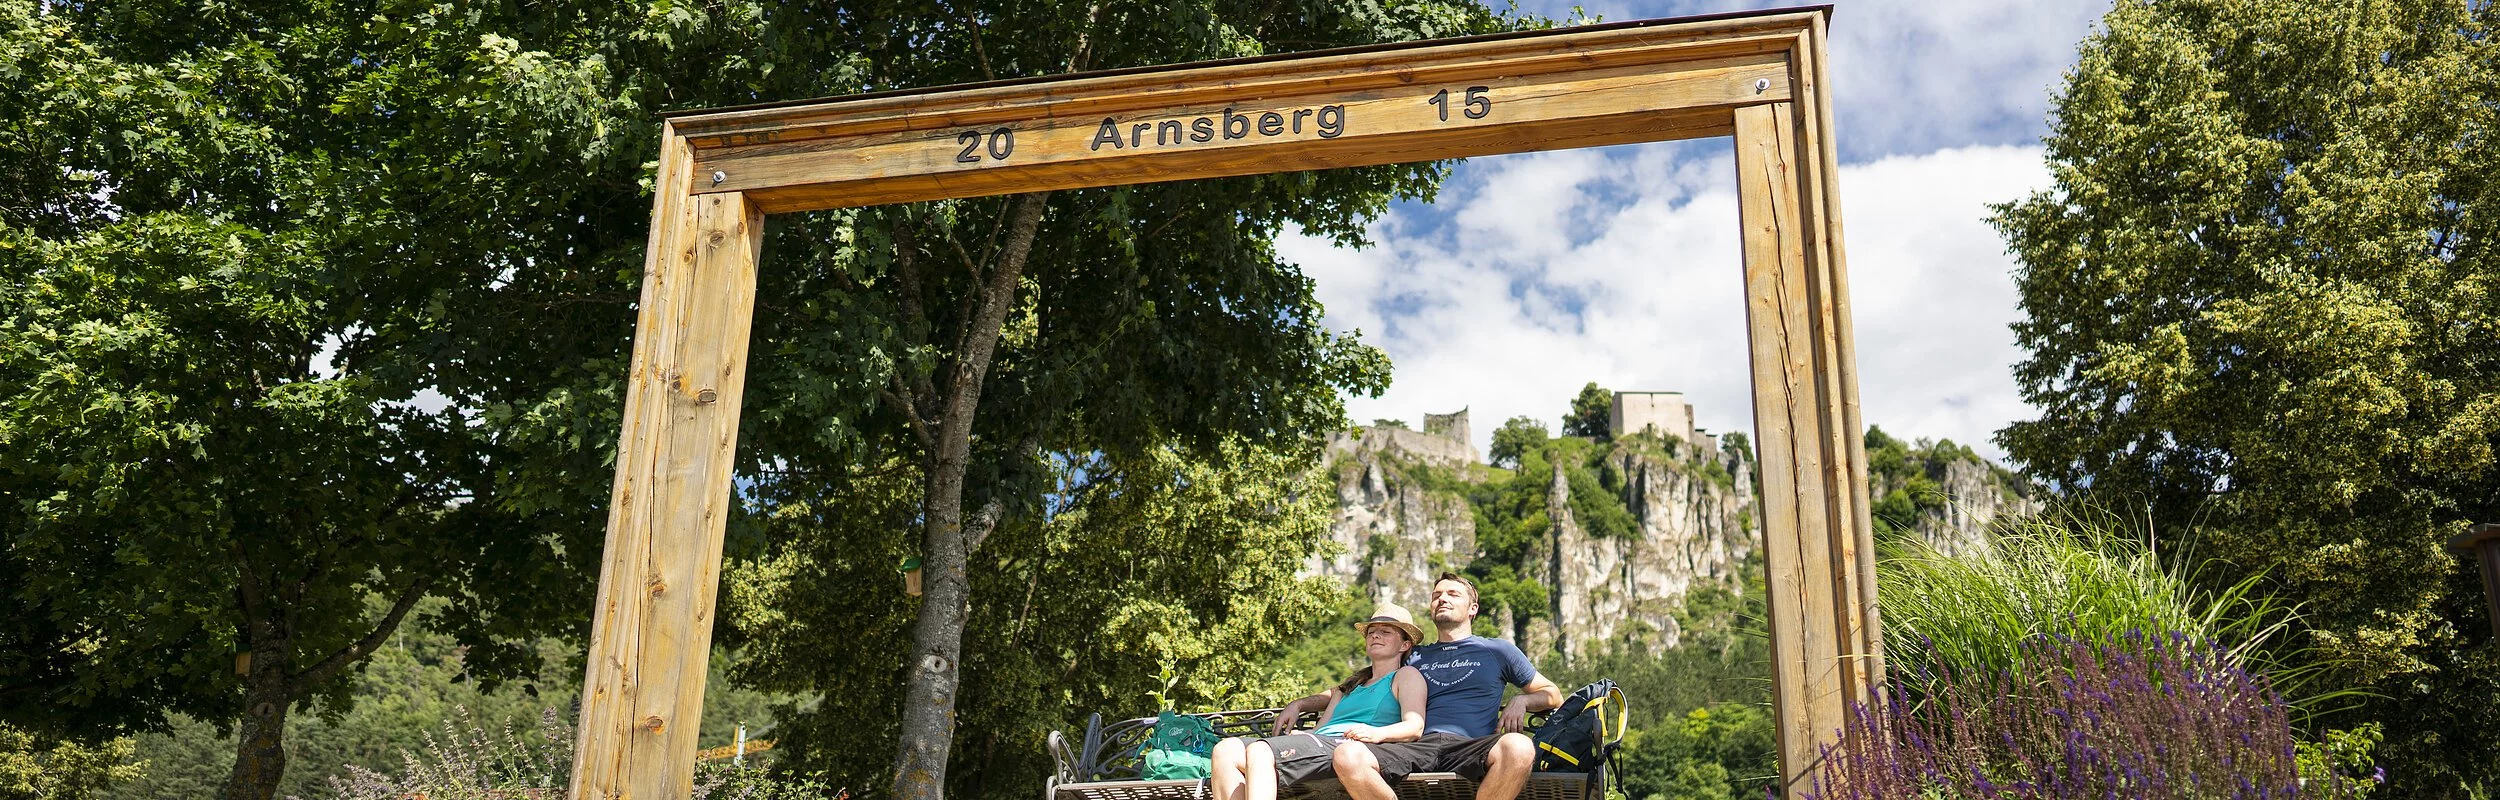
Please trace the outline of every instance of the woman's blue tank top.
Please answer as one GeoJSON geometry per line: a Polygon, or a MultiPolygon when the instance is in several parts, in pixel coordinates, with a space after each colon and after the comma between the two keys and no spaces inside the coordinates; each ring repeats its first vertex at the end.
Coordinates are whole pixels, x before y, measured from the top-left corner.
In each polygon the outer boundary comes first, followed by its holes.
{"type": "Polygon", "coordinates": [[[1379,678],[1350,692],[1339,701],[1329,722],[1314,733],[1325,736],[1337,736],[1357,725],[1383,727],[1399,723],[1402,719],[1402,708],[1394,693],[1395,674],[1379,678]]]}

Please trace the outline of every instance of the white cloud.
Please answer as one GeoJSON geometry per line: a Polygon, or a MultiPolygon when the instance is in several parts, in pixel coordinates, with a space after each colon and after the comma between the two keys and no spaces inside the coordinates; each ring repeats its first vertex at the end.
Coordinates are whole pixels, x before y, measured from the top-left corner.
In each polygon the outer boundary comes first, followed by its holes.
{"type": "MultiPolygon", "coordinates": [[[[1471,161],[1442,193],[1439,207],[1401,206],[1375,226],[1376,249],[1349,252],[1308,237],[1287,237],[1279,247],[1316,280],[1333,328],[1358,330],[1391,354],[1397,372],[1388,395],[1348,403],[1354,419],[1403,418],[1471,406],[1479,449],[1503,419],[1524,414],[1554,427],[1579,387],[1590,380],[1615,389],[1686,391],[1696,405],[1699,424],[1717,431],[1752,428],[1731,151],[1723,140],[1505,156],[1471,161]]],[[[2007,255],[1985,220],[1985,204],[2013,199],[2047,183],[2037,147],[1973,147],[1843,167],[1841,179],[1865,419],[1899,435],[1951,438],[1997,455],[1988,434],[2025,413],[2007,369],[2020,355],[2006,326],[2016,315],[2007,255]]]]}
{"type": "MultiPolygon", "coordinates": [[[[2075,59],[2077,45],[2111,5],[2107,0],[1835,0],[1829,29],[1835,126],[1843,158],[1852,161],[1975,144],[2031,144],[2044,132],[2049,94],[2075,59]]],[[[1524,10],[1563,19],[1575,4],[1610,21],[1678,16],[1797,5],[1788,0],[1530,0],[1524,10]]]]}

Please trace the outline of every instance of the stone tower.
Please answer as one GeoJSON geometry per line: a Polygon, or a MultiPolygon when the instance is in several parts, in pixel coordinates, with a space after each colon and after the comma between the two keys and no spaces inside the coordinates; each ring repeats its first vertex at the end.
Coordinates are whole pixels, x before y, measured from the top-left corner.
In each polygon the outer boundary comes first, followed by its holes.
{"type": "Polygon", "coordinates": [[[1428,434],[1451,438],[1463,443],[1472,443],[1468,408],[1464,408],[1448,414],[1425,414],[1423,424],[1423,431],[1428,434]]]}

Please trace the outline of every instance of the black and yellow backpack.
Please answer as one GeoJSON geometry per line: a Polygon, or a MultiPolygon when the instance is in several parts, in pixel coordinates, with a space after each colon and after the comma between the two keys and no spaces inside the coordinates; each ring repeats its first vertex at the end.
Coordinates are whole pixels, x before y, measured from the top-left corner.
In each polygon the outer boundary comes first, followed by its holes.
{"type": "Polygon", "coordinates": [[[1620,744],[1626,732],[1627,719],[1624,696],[1612,680],[1602,679],[1571,694],[1535,731],[1536,760],[1534,770],[1540,772],[1593,772],[1620,744]]]}

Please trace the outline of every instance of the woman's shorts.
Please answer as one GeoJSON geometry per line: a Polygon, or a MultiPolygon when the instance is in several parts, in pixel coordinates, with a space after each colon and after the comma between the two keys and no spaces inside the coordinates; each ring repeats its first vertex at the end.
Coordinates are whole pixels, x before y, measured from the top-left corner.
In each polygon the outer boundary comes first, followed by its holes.
{"type": "Polygon", "coordinates": [[[1279,788],[1291,787],[1313,778],[1333,777],[1333,753],[1341,738],[1337,736],[1323,736],[1306,731],[1283,736],[1262,738],[1255,741],[1267,744],[1275,754],[1279,788]]]}

